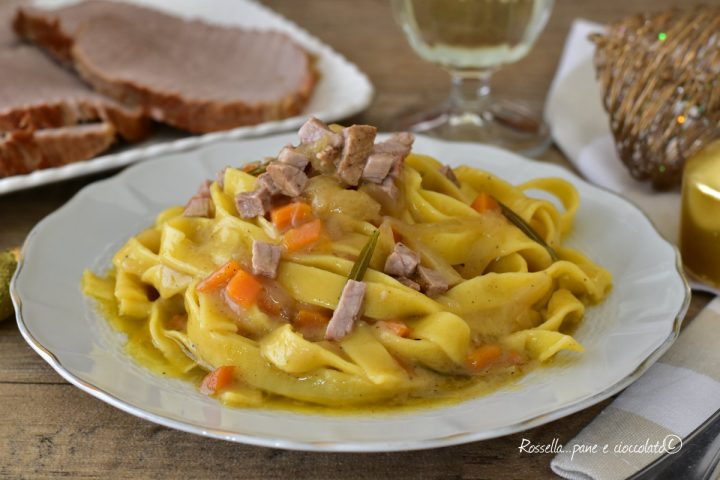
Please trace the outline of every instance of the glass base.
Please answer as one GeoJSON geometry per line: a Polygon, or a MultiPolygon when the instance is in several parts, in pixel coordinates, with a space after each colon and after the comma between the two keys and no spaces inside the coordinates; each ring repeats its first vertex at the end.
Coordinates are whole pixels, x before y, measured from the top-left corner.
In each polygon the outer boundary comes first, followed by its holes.
{"type": "Polygon", "coordinates": [[[502,101],[493,101],[487,108],[477,111],[459,111],[450,104],[445,104],[432,110],[420,112],[407,112],[395,120],[393,131],[411,131],[453,141],[479,142],[503,148],[525,156],[537,156],[543,153],[551,143],[551,139],[548,126],[541,118],[533,114],[530,109],[518,102],[502,101]]]}

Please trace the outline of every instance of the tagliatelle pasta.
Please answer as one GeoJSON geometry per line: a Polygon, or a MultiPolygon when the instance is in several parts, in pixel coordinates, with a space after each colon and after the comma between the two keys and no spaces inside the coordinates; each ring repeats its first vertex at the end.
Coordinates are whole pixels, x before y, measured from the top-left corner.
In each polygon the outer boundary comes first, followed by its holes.
{"type": "MultiPolygon", "coordinates": [[[[391,203],[376,190],[381,183],[361,180],[351,187],[334,172],[322,172],[314,157],[328,147],[328,138],[312,139],[311,148],[295,148],[312,161],[302,193],[295,197],[275,197],[267,212],[249,218],[243,200],[261,189],[258,173],[230,167],[202,196],[207,215],[188,215],[189,206],[168,208],[158,216],[155,224],[128,241],[114,256],[112,270],[101,278],[88,271],[83,278],[84,291],[102,302],[127,325],[131,322],[170,373],[208,372],[201,389],[230,405],[266,405],[282,398],[328,406],[401,404],[409,399],[448,396],[470,385],[499,383],[564,351],[583,352],[572,334],[587,306],[604,300],[611,286],[610,274],[580,253],[562,245],[562,238],[570,232],[580,199],[572,185],[559,178],[538,179],[515,186],[487,172],[467,166],[450,171],[434,158],[418,154],[400,155],[393,179],[398,195],[391,203]],[[377,231],[365,274],[357,282],[364,295],[345,298],[349,276],[362,250],[377,231]],[[546,245],[529,237],[503,214],[500,204],[523,219],[546,245]],[[527,190],[541,190],[553,195],[563,206],[527,195],[527,190]],[[361,309],[351,318],[337,319],[360,297],[361,309]],[[344,330],[329,326],[344,320],[344,330]]],[[[333,147],[343,153],[348,145],[333,147]]]]}

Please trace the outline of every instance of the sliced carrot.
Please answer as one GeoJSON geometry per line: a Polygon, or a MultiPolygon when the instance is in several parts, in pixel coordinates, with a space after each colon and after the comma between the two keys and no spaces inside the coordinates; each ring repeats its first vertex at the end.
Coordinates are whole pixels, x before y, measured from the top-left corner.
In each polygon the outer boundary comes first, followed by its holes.
{"type": "Polygon", "coordinates": [[[286,232],[284,236],[284,246],[289,251],[297,251],[310,245],[319,240],[323,231],[322,223],[319,218],[295,228],[291,229],[286,232]]]}
{"type": "Polygon", "coordinates": [[[330,319],[330,315],[327,313],[322,311],[305,309],[300,309],[295,316],[293,323],[297,328],[314,328],[325,327],[328,323],[330,319]]]}
{"type": "Polygon", "coordinates": [[[221,366],[205,376],[200,386],[200,390],[203,394],[212,395],[217,393],[231,384],[234,377],[234,366],[221,366]]]}
{"type": "Polygon", "coordinates": [[[502,356],[502,351],[499,345],[493,344],[485,344],[473,350],[468,355],[467,360],[468,366],[474,370],[484,370],[496,361],[502,356]]]}
{"type": "Polygon", "coordinates": [[[230,260],[198,284],[196,290],[199,292],[205,293],[218,288],[229,281],[241,267],[236,261],[230,260]]]}
{"type": "Polygon", "coordinates": [[[405,323],[394,321],[380,321],[376,323],[383,328],[385,328],[391,331],[396,335],[404,338],[408,337],[410,333],[410,329],[405,323]]]}
{"type": "Polygon", "coordinates": [[[262,289],[262,284],[252,275],[244,270],[240,269],[235,274],[226,286],[226,293],[229,298],[238,304],[246,308],[250,307],[255,302],[258,295],[262,289]]]}
{"type": "Polygon", "coordinates": [[[170,319],[167,324],[168,328],[173,330],[182,331],[186,329],[188,318],[186,314],[175,314],[170,319]]]}
{"type": "Polygon", "coordinates": [[[483,213],[487,211],[500,211],[500,207],[494,197],[482,191],[472,203],[471,207],[480,213],[483,213]]]}
{"type": "Polygon", "coordinates": [[[302,202],[296,202],[274,209],[271,213],[271,220],[278,230],[282,232],[292,227],[292,228],[300,226],[313,218],[313,212],[311,207],[309,204],[302,202]]]}

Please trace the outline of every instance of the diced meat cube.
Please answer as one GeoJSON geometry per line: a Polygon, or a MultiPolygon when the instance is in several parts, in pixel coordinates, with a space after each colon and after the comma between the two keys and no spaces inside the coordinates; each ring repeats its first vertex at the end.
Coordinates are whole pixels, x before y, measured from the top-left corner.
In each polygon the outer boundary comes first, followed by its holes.
{"type": "Polygon", "coordinates": [[[255,189],[264,189],[268,191],[270,195],[275,195],[281,192],[279,188],[272,179],[272,177],[266,172],[257,176],[256,185],[255,189]]]}
{"type": "Polygon", "coordinates": [[[416,282],[408,278],[402,277],[397,278],[397,280],[404,285],[417,291],[420,291],[420,285],[416,282]]]}
{"type": "Polygon", "coordinates": [[[337,306],[329,323],[326,330],[325,338],[329,340],[340,340],[350,333],[356,320],[359,316],[361,311],[365,294],[368,286],[363,281],[348,280],[344,287],[337,306]]]}
{"type": "Polygon", "coordinates": [[[228,166],[226,166],[217,173],[216,180],[220,189],[224,189],[224,181],[225,173],[228,168],[231,168],[228,166]]]}
{"type": "Polygon", "coordinates": [[[416,276],[414,278],[420,286],[422,291],[428,296],[433,297],[441,294],[447,291],[449,287],[448,283],[444,277],[438,272],[432,269],[418,265],[416,276]]]}
{"type": "Polygon", "coordinates": [[[267,168],[267,172],[281,193],[287,196],[292,197],[300,195],[304,189],[307,182],[307,177],[304,172],[290,165],[278,163],[272,163],[267,168]]]}
{"type": "Polygon", "coordinates": [[[453,170],[449,165],[445,165],[441,168],[440,172],[454,184],[458,187],[460,187],[460,183],[453,170]]]}
{"type": "Polygon", "coordinates": [[[278,161],[281,163],[293,166],[303,171],[307,165],[309,161],[308,157],[301,153],[294,150],[291,146],[287,146],[283,148],[278,156],[278,161]]]}
{"type": "Polygon", "coordinates": [[[327,138],[327,144],[333,147],[340,148],[343,143],[343,136],[329,129],[327,125],[315,117],[312,117],[303,124],[298,133],[301,143],[314,143],[324,138],[327,138]]]}
{"type": "Polygon", "coordinates": [[[201,197],[204,198],[208,198],[211,196],[210,191],[210,187],[212,182],[209,180],[205,180],[200,186],[195,196],[201,197]]]}
{"type": "Polygon", "coordinates": [[[209,218],[211,214],[211,205],[212,203],[209,197],[202,197],[197,195],[192,197],[186,205],[183,212],[183,216],[188,217],[202,217],[209,218]]]}
{"type": "Polygon", "coordinates": [[[337,167],[337,174],[342,181],[351,186],[357,186],[362,175],[364,167],[368,157],[372,151],[377,130],[376,128],[368,125],[354,125],[343,130],[344,140],[343,149],[337,167]]]}
{"type": "Polygon", "coordinates": [[[374,146],[373,152],[378,153],[388,153],[397,155],[404,158],[410,153],[414,139],[414,134],[407,132],[399,132],[391,135],[388,139],[383,142],[379,143],[374,146]]]}
{"type": "Polygon", "coordinates": [[[397,157],[391,154],[385,153],[373,153],[368,158],[363,171],[362,178],[367,181],[380,184],[388,175],[392,166],[394,165],[397,157]]]}
{"type": "Polygon", "coordinates": [[[257,189],[251,192],[243,192],[238,194],[235,199],[236,208],[240,217],[247,219],[265,215],[265,213],[270,209],[271,195],[267,189],[257,189]]]}
{"type": "Polygon", "coordinates": [[[270,278],[275,278],[282,251],[280,246],[257,240],[253,240],[252,249],[252,266],[253,274],[263,276],[270,278]]]}
{"type": "Polygon", "coordinates": [[[399,190],[395,183],[394,179],[390,176],[387,176],[379,186],[379,191],[386,197],[388,201],[393,203],[399,201],[399,190]]]}
{"type": "Polygon", "coordinates": [[[414,274],[420,262],[420,258],[418,254],[410,249],[400,242],[395,244],[395,245],[392,253],[387,257],[384,268],[385,273],[395,276],[409,278],[414,274]]]}

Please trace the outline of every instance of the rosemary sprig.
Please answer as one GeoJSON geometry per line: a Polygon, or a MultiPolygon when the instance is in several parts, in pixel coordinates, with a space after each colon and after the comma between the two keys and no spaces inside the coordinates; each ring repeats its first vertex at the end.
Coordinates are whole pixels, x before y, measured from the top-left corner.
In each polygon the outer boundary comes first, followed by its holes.
{"type": "Polygon", "coordinates": [[[557,261],[560,259],[554,249],[547,244],[544,240],[525,220],[504,204],[498,201],[498,203],[504,216],[531,239],[545,248],[553,261],[557,261]]]}
{"type": "Polygon", "coordinates": [[[374,233],[370,237],[368,241],[361,251],[357,259],[354,264],[348,277],[349,280],[362,281],[372,257],[379,237],[379,229],[376,229],[374,233]]]}

